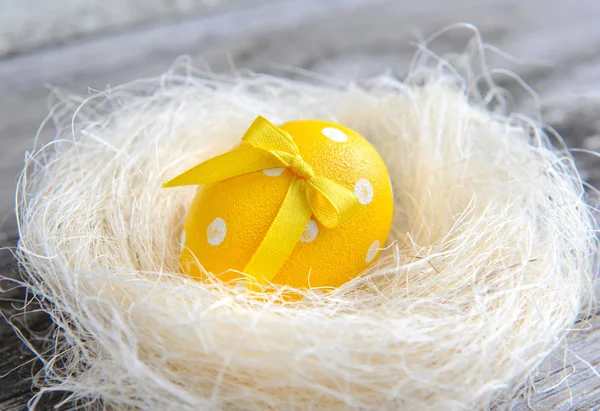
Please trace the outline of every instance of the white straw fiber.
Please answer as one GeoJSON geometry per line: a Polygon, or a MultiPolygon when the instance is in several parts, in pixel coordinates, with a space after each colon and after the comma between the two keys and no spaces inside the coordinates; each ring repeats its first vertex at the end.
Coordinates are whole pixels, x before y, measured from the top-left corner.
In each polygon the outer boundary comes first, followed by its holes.
{"type": "Polygon", "coordinates": [[[466,51],[451,61],[435,57],[424,49],[418,52],[406,79],[383,76],[353,85],[313,79],[298,81],[252,74],[225,77],[190,71],[185,63],[158,78],[137,81],[83,98],[64,97],[49,115],[58,130],[55,141],[29,155],[17,192],[20,241],[16,251],[30,292],[57,324],[52,351],[41,354],[45,367],[35,381],[42,389],[31,405],[47,390],[67,390],[78,407],[156,410],[275,410],[340,409],[473,410],[507,402],[546,356],[560,344],[579,316],[586,316],[593,301],[592,280],[598,268],[596,226],[583,184],[567,151],[555,148],[539,122],[508,112],[508,96],[492,82],[493,70],[476,71],[485,49],[477,35],[466,51]],[[178,253],[183,220],[196,188],[161,189],[161,183],[199,162],[234,147],[257,114],[275,121],[309,118],[333,120],[357,130],[377,147],[389,168],[395,195],[394,223],[386,251],[374,267],[329,295],[303,290],[303,301],[285,302],[276,292],[261,298],[235,286],[215,280],[204,285],[179,274],[178,253]]]}

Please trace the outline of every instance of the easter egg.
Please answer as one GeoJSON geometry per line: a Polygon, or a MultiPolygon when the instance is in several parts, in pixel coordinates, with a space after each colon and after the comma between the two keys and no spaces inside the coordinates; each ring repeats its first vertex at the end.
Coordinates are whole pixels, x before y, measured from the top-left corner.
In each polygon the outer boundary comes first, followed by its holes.
{"type": "MultiPolygon", "coordinates": [[[[314,215],[309,219],[299,240],[281,267],[272,278],[271,282],[298,288],[337,287],[343,284],[374,263],[385,244],[392,222],[393,200],[390,180],[385,164],[373,146],[357,132],[336,123],[317,120],[300,120],[286,123],[279,127],[290,135],[297,147],[303,160],[310,165],[315,174],[327,178],[352,191],[358,200],[358,207],[344,223],[334,228],[325,227],[314,215]]],[[[291,168],[277,167],[252,172],[203,186],[199,189],[189,209],[184,225],[180,260],[183,270],[193,277],[201,278],[204,269],[225,281],[242,278],[244,269],[256,251],[278,213],[293,179],[299,178],[291,168]]]]}

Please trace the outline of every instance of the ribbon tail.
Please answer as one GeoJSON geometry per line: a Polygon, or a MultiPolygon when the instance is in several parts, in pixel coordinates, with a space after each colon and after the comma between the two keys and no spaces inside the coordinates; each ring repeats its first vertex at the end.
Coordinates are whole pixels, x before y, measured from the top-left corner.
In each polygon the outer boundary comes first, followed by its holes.
{"type": "Polygon", "coordinates": [[[253,172],[271,168],[283,167],[283,164],[276,157],[266,151],[245,145],[234,150],[215,157],[196,166],[188,170],[163,184],[163,188],[179,186],[210,184],[253,172]]]}
{"type": "Polygon", "coordinates": [[[357,209],[359,205],[358,199],[353,191],[329,179],[317,176],[310,180],[307,190],[307,194],[312,212],[320,223],[328,228],[335,228],[341,225],[349,219],[357,209]]]}
{"type": "Polygon", "coordinates": [[[246,273],[254,277],[259,284],[265,284],[271,281],[289,257],[301,237],[312,214],[311,210],[306,198],[306,180],[298,179],[293,179],[277,215],[268,230],[263,240],[244,269],[246,273]]]}

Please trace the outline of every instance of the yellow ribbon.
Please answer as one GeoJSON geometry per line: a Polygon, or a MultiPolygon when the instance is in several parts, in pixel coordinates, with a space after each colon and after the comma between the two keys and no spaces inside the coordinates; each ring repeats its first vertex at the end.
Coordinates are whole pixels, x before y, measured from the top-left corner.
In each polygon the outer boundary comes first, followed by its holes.
{"type": "Polygon", "coordinates": [[[252,276],[260,283],[265,284],[270,281],[284,264],[302,235],[312,214],[324,226],[330,228],[338,227],[350,218],[359,205],[357,197],[352,191],[329,179],[316,175],[310,165],[304,161],[297,146],[290,135],[259,115],[241,139],[244,143],[234,150],[211,159],[196,166],[163,184],[163,187],[168,187],[214,183],[249,173],[283,166],[289,168],[295,175],[289,187],[280,209],[261,243],[244,269],[246,273],[252,276]]]}

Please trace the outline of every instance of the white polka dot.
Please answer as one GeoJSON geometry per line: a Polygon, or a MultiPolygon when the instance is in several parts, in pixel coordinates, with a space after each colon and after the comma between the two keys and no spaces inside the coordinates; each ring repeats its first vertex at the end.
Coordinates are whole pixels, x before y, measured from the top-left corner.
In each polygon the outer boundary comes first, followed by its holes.
{"type": "Polygon", "coordinates": [[[373,189],[371,183],[366,179],[362,178],[357,181],[354,187],[354,192],[358,198],[359,202],[363,205],[367,205],[372,201],[373,197],[373,189]]]}
{"type": "Polygon", "coordinates": [[[226,235],[227,231],[226,224],[224,220],[220,218],[216,218],[207,228],[207,239],[209,244],[213,246],[219,245],[224,239],[226,235]]]}
{"type": "Polygon", "coordinates": [[[268,176],[272,177],[276,177],[281,175],[283,173],[284,169],[285,168],[270,168],[272,169],[267,169],[263,170],[263,173],[268,176]]]}
{"type": "Polygon", "coordinates": [[[186,232],[184,230],[183,232],[180,241],[180,251],[183,251],[185,247],[186,236],[186,232]]]}
{"type": "Polygon", "coordinates": [[[342,131],[336,128],[332,127],[327,127],[321,130],[322,134],[324,135],[331,140],[337,142],[344,142],[348,140],[348,138],[346,134],[342,131]]]}
{"type": "Polygon", "coordinates": [[[368,264],[372,262],[380,251],[380,244],[379,240],[375,240],[369,247],[369,248],[366,255],[366,263],[368,264]]]}
{"type": "Polygon", "coordinates": [[[312,242],[316,237],[318,233],[318,227],[316,223],[312,218],[308,222],[306,227],[300,239],[300,241],[307,243],[312,242]]]}

